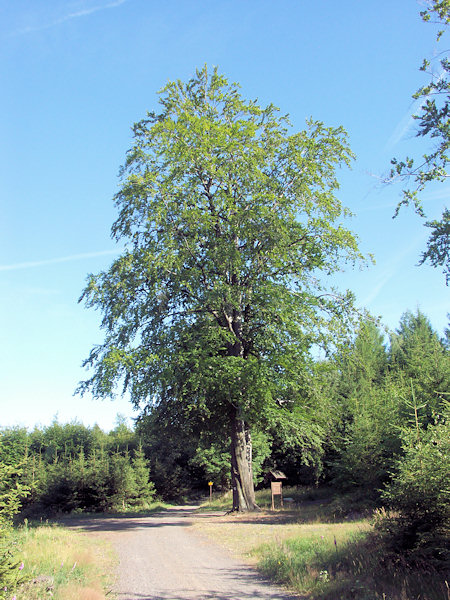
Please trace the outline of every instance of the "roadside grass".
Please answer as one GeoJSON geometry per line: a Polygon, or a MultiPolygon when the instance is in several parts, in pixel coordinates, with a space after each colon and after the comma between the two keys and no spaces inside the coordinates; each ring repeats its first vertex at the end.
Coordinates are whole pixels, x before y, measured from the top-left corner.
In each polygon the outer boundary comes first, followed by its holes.
{"type": "MultiPolygon", "coordinates": [[[[257,503],[263,510],[258,513],[233,514],[208,518],[206,514],[201,515],[196,525],[200,531],[226,547],[234,555],[254,565],[263,574],[275,582],[288,586],[303,598],[318,600],[450,600],[448,584],[442,574],[426,569],[412,569],[395,557],[386,553],[381,537],[374,531],[368,509],[363,503],[359,505],[350,498],[332,498],[330,490],[305,488],[300,490],[286,489],[284,496],[295,499],[295,507],[272,511],[267,508],[271,506],[270,490],[257,493],[257,503]]],[[[229,510],[231,506],[229,498],[203,506],[211,506],[213,510],[229,510]]]]}
{"type": "Polygon", "coordinates": [[[106,596],[110,597],[112,582],[111,575],[115,570],[114,552],[107,542],[98,539],[94,539],[81,531],[74,531],[64,526],[67,519],[71,524],[78,519],[128,518],[145,516],[168,508],[172,505],[157,501],[137,507],[129,507],[105,513],[90,513],[76,510],[68,515],[53,515],[53,519],[42,522],[24,520],[24,524],[11,530],[7,542],[9,547],[13,549],[14,559],[20,567],[17,579],[25,581],[10,593],[2,589],[1,598],[20,600],[41,600],[49,597],[59,600],[104,600],[106,596]]]}
{"type": "Polygon", "coordinates": [[[358,532],[340,538],[325,536],[319,539],[302,536],[289,539],[281,543],[265,544],[254,551],[259,558],[258,567],[262,573],[277,582],[287,585],[303,595],[319,600],[357,599],[362,600],[443,600],[448,598],[448,588],[443,577],[433,572],[412,570],[391,560],[386,560],[383,555],[383,546],[373,533],[365,532],[358,532]]]}
{"type": "Polygon", "coordinates": [[[25,525],[17,529],[14,534],[19,556],[23,562],[22,574],[26,580],[15,592],[15,600],[38,600],[51,597],[57,600],[104,600],[112,585],[110,577],[114,571],[115,559],[111,548],[103,541],[90,538],[81,532],[71,531],[56,525],[29,525],[25,521],[25,525]]]}

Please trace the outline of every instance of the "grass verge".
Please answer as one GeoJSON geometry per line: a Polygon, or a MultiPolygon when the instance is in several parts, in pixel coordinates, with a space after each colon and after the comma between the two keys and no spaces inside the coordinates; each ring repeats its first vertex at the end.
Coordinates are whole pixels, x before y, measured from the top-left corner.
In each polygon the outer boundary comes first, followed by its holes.
{"type": "MultiPolygon", "coordinates": [[[[197,526],[204,533],[226,547],[232,554],[253,564],[265,575],[274,581],[287,586],[305,598],[319,600],[450,600],[449,589],[444,576],[427,568],[413,569],[385,551],[382,538],[374,532],[367,507],[348,502],[346,510],[344,500],[331,498],[330,490],[287,490],[285,495],[295,498],[295,508],[291,504],[289,509],[270,511],[266,509],[258,513],[224,515],[199,518],[197,526]]],[[[256,493],[259,506],[270,506],[270,492],[256,493]]],[[[215,510],[227,510],[229,506],[229,497],[208,505],[215,510]]]]}
{"type": "Polygon", "coordinates": [[[340,542],[336,542],[335,538],[313,539],[301,536],[278,544],[261,547],[256,551],[259,557],[258,567],[263,574],[280,583],[286,584],[302,594],[317,600],[357,599],[362,600],[443,600],[448,598],[448,589],[443,578],[432,572],[412,570],[403,565],[384,558],[381,544],[372,533],[365,532],[341,536],[340,542]]]}
{"type": "Polygon", "coordinates": [[[30,526],[26,523],[23,527],[19,528],[14,535],[18,553],[23,562],[22,574],[26,580],[15,592],[15,600],[38,600],[51,597],[58,600],[104,600],[112,585],[110,575],[114,570],[115,559],[111,548],[103,541],[90,539],[87,535],[81,532],[71,531],[56,525],[48,525],[30,526]]]}

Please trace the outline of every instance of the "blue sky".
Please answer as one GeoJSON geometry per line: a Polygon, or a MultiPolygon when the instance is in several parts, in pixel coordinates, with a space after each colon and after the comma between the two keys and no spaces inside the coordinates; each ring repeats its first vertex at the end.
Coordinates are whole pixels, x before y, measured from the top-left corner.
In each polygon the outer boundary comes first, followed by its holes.
{"type": "MultiPolygon", "coordinates": [[[[421,144],[414,136],[412,93],[427,79],[418,69],[424,57],[431,57],[445,47],[446,39],[436,45],[433,25],[422,23],[419,14],[424,4],[413,0],[340,0],[277,0],[73,0],[0,0],[0,154],[1,186],[0,255],[1,347],[0,426],[49,424],[56,414],[62,423],[74,419],[108,429],[114,426],[116,414],[135,415],[126,399],[102,402],[72,396],[78,381],[87,375],[80,365],[93,345],[102,341],[98,315],[77,304],[87,274],[107,268],[118,251],[108,235],[116,213],[111,199],[118,188],[118,171],[131,144],[131,125],[157,106],[157,92],[168,80],[189,78],[198,66],[215,65],[232,80],[241,83],[243,96],[258,99],[261,104],[273,103],[290,116],[295,130],[302,129],[308,116],[333,126],[344,125],[357,158],[351,171],[341,171],[339,197],[356,215],[348,225],[360,236],[362,251],[374,253],[376,265],[362,271],[349,271],[329,283],[354,290],[358,301],[394,329],[404,311],[422,309],[440,334],[446,325],[450,293],[439,270],[415,266],[428,236],[422,222],[408,209],[392,220],[401,187],[381,185],[392,157],[420,152],[421,144]]],[[[437,217],[447,203],[450,186],[440,185],[428,189],[424,197],[428,217],[437,217]]]]}

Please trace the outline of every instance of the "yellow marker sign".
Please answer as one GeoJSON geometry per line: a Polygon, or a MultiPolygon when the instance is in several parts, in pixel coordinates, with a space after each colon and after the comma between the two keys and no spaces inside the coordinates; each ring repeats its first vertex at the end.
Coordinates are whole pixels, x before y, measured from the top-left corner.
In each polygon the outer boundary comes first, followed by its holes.
{"type": "Polygon", "coordinates": [[[211,482],[208,482],[208,485],[211,486],[213,485],[213,482],[209,481],[211,482]]]}

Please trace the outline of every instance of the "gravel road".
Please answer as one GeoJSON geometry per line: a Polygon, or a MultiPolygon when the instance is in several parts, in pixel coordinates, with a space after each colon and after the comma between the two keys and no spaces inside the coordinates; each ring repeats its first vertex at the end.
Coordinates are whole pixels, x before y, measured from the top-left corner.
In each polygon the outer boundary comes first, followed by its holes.
{"type": "Polygon", "coordinates": [[[290,600],[294,598],[264,581],[255,571],[233,559],[227,552],[192,530],[189,526],[194,520],[203,518],[192,506],[169,509],[146,517],[78,519],[69,524],[109,540],[113,544],[119,556],[118,574],[115,590],[118,600],[245,600],[253,599],[290,600]]]}

